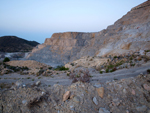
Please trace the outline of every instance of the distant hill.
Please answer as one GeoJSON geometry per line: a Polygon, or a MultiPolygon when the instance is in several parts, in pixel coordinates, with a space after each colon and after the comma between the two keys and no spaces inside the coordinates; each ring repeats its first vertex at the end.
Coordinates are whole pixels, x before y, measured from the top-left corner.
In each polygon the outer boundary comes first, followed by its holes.
{"type": "Polygon", "coordinates": [[[26,52],[29,51],[33,49],[33,47],[37,46],[39,43],[35,41],[28,41],[24,39],[14,36],[2,36],[4,37],[0,37],[0,52],[24,52],[22,51],[26,52]]]}

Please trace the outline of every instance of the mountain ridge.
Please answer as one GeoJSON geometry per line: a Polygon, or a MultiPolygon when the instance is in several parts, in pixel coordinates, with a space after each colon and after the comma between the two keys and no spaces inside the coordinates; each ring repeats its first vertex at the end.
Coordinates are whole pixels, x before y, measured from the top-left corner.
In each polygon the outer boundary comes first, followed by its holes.
{"type": "Polygon", "coordinates": [[[25,51],[29,51],[33,49],[33,47],[37,46],[39,43],[35,41],[30,41],[20,38],[16,36],[3,36],[1,37],[0,38],[0,51],[3,52],[18,52],[25,51]]]}

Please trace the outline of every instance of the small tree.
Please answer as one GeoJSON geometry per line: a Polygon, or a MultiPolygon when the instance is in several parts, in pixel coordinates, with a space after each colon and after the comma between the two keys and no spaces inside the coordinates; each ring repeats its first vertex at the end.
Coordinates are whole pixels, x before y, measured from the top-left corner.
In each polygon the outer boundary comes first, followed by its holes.
{"type": "Polygon", "coordinates": [[[5,62],[9,62],[11,60],[7,57],[4,57],[6,58],[2,61],[5,62]]]}

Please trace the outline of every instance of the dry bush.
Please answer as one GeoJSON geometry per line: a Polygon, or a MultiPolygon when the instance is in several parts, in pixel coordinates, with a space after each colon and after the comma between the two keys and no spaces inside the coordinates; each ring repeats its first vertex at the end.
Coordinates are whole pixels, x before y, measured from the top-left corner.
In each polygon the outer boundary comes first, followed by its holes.
{"type": "Polygon", "coordinates": [[[85,70],[87,71],[82,71],[84,72],[80,73],[80,75],[75,74],[77,73],[70,73],[70,79],[73,79],[72,83],[74,83],[80,81],[84,83],[86,82],[90,82],[90,78],[91,76],[88,70],[85,70]]]}

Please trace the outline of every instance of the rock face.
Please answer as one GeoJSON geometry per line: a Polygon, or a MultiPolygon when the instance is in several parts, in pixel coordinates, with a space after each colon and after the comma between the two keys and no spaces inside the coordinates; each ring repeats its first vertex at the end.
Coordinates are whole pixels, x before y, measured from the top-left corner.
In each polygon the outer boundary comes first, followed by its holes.
{"type": "Polygon", "coordinates": [[[84,56],[102,56],[111,55],[128,54],[129,52],[133,52],[140,51],[142,55],[144,50],[146,50],[150,49],[150,14],[149,16],[150,10],[150,1],[147,1],[142,4],[138,5],[140,6],[135,7],[124,16],[120,19],[113,24],[115,25],[108,26],[107,29],[100,31],[101,32],[89,33],[70,32],[62,33],[57,33],[53,34],[51,38],[46,39],[44,44],[40,45],[33,49],[32,53],[28,56],[28,59],[36,60],[41,62],[66,63],[80,58],[84,56]]]}

